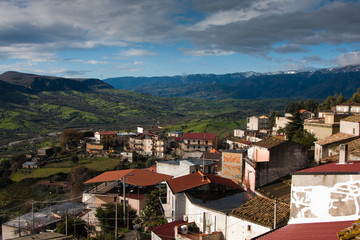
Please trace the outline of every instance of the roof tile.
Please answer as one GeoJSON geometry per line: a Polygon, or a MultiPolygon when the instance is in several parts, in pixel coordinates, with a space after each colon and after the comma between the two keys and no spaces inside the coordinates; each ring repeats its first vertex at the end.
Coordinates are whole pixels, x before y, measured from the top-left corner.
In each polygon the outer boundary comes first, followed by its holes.
{"type": "Polygon", "coordinates": [[[147,170],[141,169],[126,169],[128,170],[109,171],[101,174],[85,182],[85,184],[96,183],[107,182],[111,182],[119,180],[122,181],[124,176],[125,178],[125,182],[133,185],[142,186],[148,186],[157,184],[163,181],[169,180],[173,177],[172,176],[153,172],[147,170]]]}
{"type": "MultiPolygon", "coordinates": [[[[241,218],[264,225],[269,227],[273,227],[274,223],[274,211],[275,201],[271,199],[266,198],[258,196],[230,212],[230,215],[241,218]]],[[[277,204],[277,223],[278,225],[282,223],[287,222],[288,218],[289,218],[290,208],[289,204],[278,201],[277,204]]]]}
{"type": "Polygon", "coordinates": [[[322,145],[326,145],[332,143],[338,142],[349,139],[350,140],[352,138],[356,138],[357,136],[344,133],[340,132],[337,133],[332,135],[326,138],[321,139],[316,142],[317,144],[322,145]]]}
{"type": "Polygon", "coordinates": [[[360,173],[360,161],[352,161],[345,164],[339,164],[338,162],[334,162],[314,167],[298,171],[299,172],[293,173],[294,175],[298,174],[302,174],[323,173],[360,173]]]}
{"type": "Polygon", "coordinates": [[[238,189],[242,189],[242,188],[231,180],[218,176],[210,174],[205,174],[199,171],[198,172],[190,174],[169,180],[167,181],[170,187],[174,193],[182,192],[183,191],[204,185],[211,183],[214,183],[238,189]]]}
{"type": "Polygon", "coordinates": [[[276,146],[281,144],[287,141],[288,140],[283,140],[279,138],[271,137],[267,137],[269,138],[266,138],[258,142],[254,143],[255,146],[258,146],[263,147],[269,149],[276,146]]]}
{"type": "Polygon", "coordinates": [[[355,122],[359,123],[360,121],[360,114],[355,114],[357,115],[352,115],[344,118],[340,120],[342,121],[355,122]]]}
{"type": "Polygon", "coordinates": [[[294,224],[290,224],[284,227],[262,236],[255,239],[266,240],[273,240],[286,239],[290,239],[289,237],[290,235],[292,240],[307,240],[311,239],[324,240],[338,240],[337,236],[337,232],[345,228],[350,225],[351,225],[352,221],[343,221],[339,222],[326,222],[314,223],[294,224]]]}
{"type": "Polygon", "coordinates": [[[214,133],[184,133],[183,138],[184,139],[197,139],[212,140],[216,139],[217,135],[214,133]]]}

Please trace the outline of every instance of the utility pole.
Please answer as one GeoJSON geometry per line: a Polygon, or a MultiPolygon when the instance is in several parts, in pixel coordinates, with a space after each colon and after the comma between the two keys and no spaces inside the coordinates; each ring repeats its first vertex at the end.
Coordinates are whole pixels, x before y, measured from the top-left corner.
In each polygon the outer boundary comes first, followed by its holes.
{"type": "Polygon", "coordinates": [[[74,237],[76,240],[76,221],[75,216],[73,217],[74,227],[73,225],[74,229],[74,237]]]}
{"type": "Polygon", "coordinates": [[[32,200],[32,234],[35,234],[35,230],[34,217],[34,200],[32,200]]]}
{"type": "Polygon", "coordinates": [[[66,224],[66,238],[68,235],[68,217],[66,212],[65,222],[66,224]]]}
{"type": "Polygon", "coordinates": [[[125,184],[125,175],[123,178],[123,222],[125,226],[126,223],[126,199],[125,184]]]}
{"type": "Polygon", "coordinates": [[[277,223],[277,198],[275,198],[274,205],[274,222],[273,229],[276,229],[277,223]]]}
{"type": "Polygon", "coordinates": [[[118,203],[118,196],[116,196],[115,209],[115,240],[117,239],[117,229],[118,215],[117,217],[118,205],[117,207],[118,203]]]}

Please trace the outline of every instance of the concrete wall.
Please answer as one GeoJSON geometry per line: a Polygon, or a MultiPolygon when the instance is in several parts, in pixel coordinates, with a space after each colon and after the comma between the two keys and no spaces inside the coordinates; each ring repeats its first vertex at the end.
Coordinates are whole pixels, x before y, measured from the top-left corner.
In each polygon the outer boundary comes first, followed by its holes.
{"type": "Polygon", "coordinates": [[[256,176],[254,167],[252,166],[247,162],[245,162],[244,173],[243,182],[246,188],[246,192],[247,191],[251,190],[251,192],[255,192],[256,180],[256,176]]]}
{"type": "Polygon", "coordinates": [[[344,121],[342,120],[340,123],[340,132],[349,134],[359,136],[360,134],[359,130],[360,128],[360,123],[356,122],[352,122],[344,121]]]}
{"type": "Polygon", "coordinates": [[[271,228],[262,226],[233,216],[228,216],[227,221],[227,225],[229,226],[227,232],[227,239],[229,240],[236,239],[243,240],[247,240],[265,233],[271,230],[271,228]]]}
{"type": "Polygon", "coordinates": [[[158,162],[156,165],[156,169],[157,173],[167,174],[172,176],[177,177],[183,176],[192,173],[190,167],[186,165],[182,164],[177,165],[171,164],[169,164],[165,162],[158,162]]]}
{"type": "Polygon", "coordinates": [[[268,149],[263,148],[256,146],[254,146],[254,150],[253,154],[254,152],[253,158],[255,162],[268,162],[270,159],[270,153],[268,149]]]}
{"type": "Polygon", "coordinates": [[[195,223],[199,228],[201,232],[209,233],[213,232],[220,231],[224,234],[226,232],[227,222],[226,224],[227,218],[226,214],[222,212],[216,211],[194,204],[187,198],[185,198],[186,204],[185,210],[185,214],[188,218],[189,223],[190,222],[195,222],[195,223]]]}
{"type": "Polygon", "coordinates": [[[245,220],[228,215],[222,212],[213,210],[206,208],[200,206],[192,203],[189,199],[186,198],[186,213],[189,222],[194,222],[200,229],[200,231],[207,233],[221,231],[224,240],[244,240],[249,239],[267,232],[272,229],[245,220]]]}
{"type": "Polygon", "coordinates": [[[274,181],[291,173],[297,171],[306,167],[308,162],[307,155],[307,149],[301,145],[290,141],[287,141],[270,149],[270,162],[256,162],[256,187],[261,186],[274,181]]]}
{"type": "MultiPolygon", "coordinates": [[[[2,240],[11,239],[15,238],[20,237],[18,230],[20,230],[16,227],[8,226],[9,225],[2,224],[2,240]]],[[[31,233],[30,231],[22,230],[21,232],[21,236],[23,236],[27,235],[31,233]]]]}
{"type": "Polygon", "coordinates": [[[304,126],[304,130],[306,130],[310,133],[315,135],[315,136],[318,140],[321,139],[331,136],[331,135],[336,133],[339,132],[339,124],[329,125],[331,124],[324,124],[306,123],[305,121],[304,126]]]}
{"type": "Polygon", "coordinates": [[[290,219],[289,223],[323,222],[334,221],[339,221],[354,220],[360,218],[360,193],[359,189],[360,181],[360,174],[352,175],[322,175],[293,175],[292,179],[291,198],[291,204],[290,219]]]}
{"type": "Polygon", "coordinates": [[[224,177],[229,178],[234,180],[238,183],[242,181],[243,173],[243,157],[244,153],[242,152],[237,153],[235,152],[229,152],[223,151],[222,154],[222,170],[221,175],[224,177]]]}
{"type": "Polygon", "coordinates": [[[248,118],[247,119],[247,129],[249,130],[253,130],[258,131],[259,129],[259,121],[257,117],[253,116],[248,118]]]}

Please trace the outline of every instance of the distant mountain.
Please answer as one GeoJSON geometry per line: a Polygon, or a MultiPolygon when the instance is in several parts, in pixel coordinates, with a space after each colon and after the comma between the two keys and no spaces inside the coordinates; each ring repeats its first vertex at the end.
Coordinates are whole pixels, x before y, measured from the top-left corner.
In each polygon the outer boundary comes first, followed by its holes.
{"type": "Polygon", "coordinates": [[[9,142],[29,137],[38,136],[38,134],[61,130],[69,128],[86,128],[119,130],[120,129],[134,129],[138,126],[159,125],[165,126],[179,124],[179,130],[205,131],[217,128],[223,134],[227,134],[222,130],[227,127],[238,127],[238,121],[244,119],[248,116],[268,113],[272,110],[282,111],[285,105],[291,101],[299,101],[292,99],[262,100],[238,100],[230,99],[226,100],[210,101],[202,99],[166,98],[116,89],[98,79],[71,79],[20,73],[16,72],[6,72],[0,76],[0,146],[9,142]],[[200,124],[200,130],[192,128],[200,124]]]}
{"type": "Polygon", "coordinates": [[[104,88],[113,88],[112,86],[98,79],[73,79],[39,75],[23,73],[13,71],[9,71],[0,75],[0,80],[4,81],[11,84],[24,87],[30,89],[34,91],[64,91],[68,90],[85,91],[90,91],[95,89],[104,88]]]}
{"type": "Polygon", "coordinates": [[[262,73],[248,72],[219,75],[209,74],[197,74],[184,76],[162,77],[122,77],[105,79],[104,82],[108,83],[116,88],[165,97],[180,97],[193,98],[216,99],[225,99],[229,98],[242,99],[284,98],[294,97],[320,99],[336,93],[342,92],[345,97],[349,98],[360,85],[360,65],[337,68],[332,68],[313,71],[301,72],[291,71],[271,73],[262,73]]]}

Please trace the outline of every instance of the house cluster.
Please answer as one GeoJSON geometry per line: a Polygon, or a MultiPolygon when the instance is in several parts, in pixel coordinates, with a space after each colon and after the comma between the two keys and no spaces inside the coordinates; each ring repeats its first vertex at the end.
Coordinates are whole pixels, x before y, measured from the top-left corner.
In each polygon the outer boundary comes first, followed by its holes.
{"type": "Polygon", "coordinates": [[[45,147],[43,148],[39,148],[37,151],[37,152],[36,156],[30,155],[26,155],[26,160],[23,164],[22,167],[25,168],[38,168],[43,164],[44,164],[47,158],[53,154],[54,154],[54,148],[52,147],[45,147]]]}
{"type": "Polygon", "coordinates": [[[164,158],[168,155],[172,154],[173,155],[183,156],[192,152],[209,152],[213,149],[217,149],[218,139],[216,133],[192,133],[170,132],[165,135],[163,129],[159,127],[153,128],[146,128],[138,127],[136,133],[132,132],[118,133],[114,131],[103,131],[95,132],[93,138],[89,138],[86,144],[86,151],[91,154],[108,153],[120,153],[131,161],[137,155],[150,156],[154,156],[158,158],[164,158]]]}
{"type": "MultiPolygon", "coordinates": [[[[146,194],[155,189],[166,189],[166,193],[158,197],[164,217],[169,223],[150,228],[152,239],[250,239],[268,232],[276,228],[286,225],[289,219],[290,207],[290,185],[283,183],[282,179],[291,173],[303,169],[307,166],[307,149],[296,143],[272,137],[269,137],[255,143],[247,150],[224,150],[220,152],[204,152],[200,158],[192,158],[177,160],[160,160],[150,169],[131,169],[106,172],[85,182],[86,190],[83,194],[82,203],[90,210],[88,214],[94,217],[95,209],[109,203],[125,202],[138,213],[146,207],[146,194]],[[272,189],[282,189],[276,193],[277,201],[257,191],[277,181],[282,185],[272,189]],[[216,157],[220,162],[213,161],[216,157]]],[[[199,140],[188,139],[183,144],[188,145],[190,150],[199,140]]],[[[94,225],[100,226],[95,220],[94,225]]]]}
{"type": "MultiPolygon", "coordinates": [[[[166,189],[159,196],[159,203],[164,217],[169,223],[149,228],[151,239],[207,239],[211,240],[288,239],[289,235],[302,239],[337,239],[337,233],[352,225],[354,221],[360,218],[360,160],[360,115],[355,106],[343,104],[338,106],[331,112],[321,112],[318,117],[307,111],[301,111],[305,127],[313,127],[312,133],[317,134],[319,140],[315,142],[314,164],[310,165],[307,148],[280,136],[272,136],[273,131],[285,127],[288,117],[276,119],[275,129],[270,129],[267,116],[248,118],[247,130],[234,129],[234,138],[228,141],[229,149],[217,150],[217,134],[209,133],[193,133],[171,132],[166,135],[159,129],[138,129],[137,133],[118,134],[114,132],[96,132],[94,141],[87,144],[87,151],[96,151],[91,146],[102,145],[102,151],[116,151],[116,144],[122,144],[124,148],[122,152],[129,152],[162,158],[171,152],[183,157],[180,159],[160,160],[153,166],[147,169],[130,169],[105,172],[85,182],[85,190],[82,195],[82,205],[86,212],[80,216],[98,231],[102,228],[95,216],[96,209],[110,203],[125,203],[125,209],[130,207],[140,214],[147,204],[147,194],[156,189],[166,189]],[[330,131],[329,126],[335,127],[330,131]]],[[[4,223],[3,227],[3,239],[9,239],[4,233],[9,223],[4,223]]]]}

